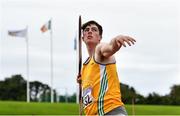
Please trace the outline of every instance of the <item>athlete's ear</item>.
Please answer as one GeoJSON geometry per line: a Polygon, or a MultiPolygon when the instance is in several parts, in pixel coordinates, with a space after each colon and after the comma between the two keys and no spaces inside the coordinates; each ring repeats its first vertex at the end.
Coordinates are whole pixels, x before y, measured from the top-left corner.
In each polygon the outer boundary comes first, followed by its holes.
{"type": "Polygon", "coordinates": [[[82,39],[84,42],[84,37],[82,35],[82,39]]]}
{"type": "Polygon", "coordinates": [[[102,39],[102,34],[99,39],[100,42],[102,39]]]}

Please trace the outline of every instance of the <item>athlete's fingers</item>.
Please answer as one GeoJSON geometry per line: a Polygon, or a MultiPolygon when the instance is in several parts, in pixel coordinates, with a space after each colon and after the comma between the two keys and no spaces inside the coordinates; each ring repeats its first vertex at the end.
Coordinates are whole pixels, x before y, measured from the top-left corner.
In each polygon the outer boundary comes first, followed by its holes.
{"type": "Polygon", "coordinates": [[[82,79],[81,81],[81,75],[78,75],[76,81],[78,82],[76,83],[81,83],[82,79]]]}
{"type": "Polygon", "coordinates": [[[128,39],[125,39],[124,42],[126,42],[130,47],[131,45],[131,44],[128,39]]]}

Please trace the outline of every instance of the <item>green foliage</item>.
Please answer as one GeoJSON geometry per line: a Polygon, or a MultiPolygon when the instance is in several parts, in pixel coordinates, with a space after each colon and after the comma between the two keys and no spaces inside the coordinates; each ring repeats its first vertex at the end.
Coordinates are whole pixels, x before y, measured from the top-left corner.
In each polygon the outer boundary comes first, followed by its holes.
{"type": "MultiPolygon", "coordinates": [[[[50,101],[50,97],[51,93],[50,94],[51,88],[46,84],[44,84],[38,81],[32,81],[34,82],[30,82],[30,97],[31,101],[41,101],[45,102],[50,101]]],[[[56,95],[56,91],[54,89],[54,94],[56,97],[55,93],[56,95]]]]}
{"type": "Polygon", "coordinates": [[[0,98],[2,100],[12,100],[25,101],[26,99],[26,82],[21,75],[12,75],[12,77],[10,78],[6,78],[5,81],[0,81],[0,93],[1,91],[0,98]]]}
{"type": "Polygon", "coordinates": [[[63,95],[59,96],[60,103],[61,102],[66,102],[75,103],[76,101],[76,93],[75,93],[71,96],[61,96],[63,95]]]}
{"type": "Polygon", "coordinates": [[[169,95],[161,96],[159,94],[154,92],[149,94],[147,97],[145,97],[137,93],[136,92],[134,88],[133,87],[129,87],[128,85],[121,83],[120,85],[121,89],[122,99],[125,104],[132,104],[133,101],[136,104],[149,104],[166,105],[180,105],[180,85],[174,85],[171,87],[171,91],[169,95]]]}
{"type": "Polygon", "coordinates": [[[122,97],[122,101],[125,103],[127,103],[131,104],[132,102],[132,98],[133,100],[136,96],[137,95],[135,89],[133,87],[129,87],[128,85],[121,83],[120,84],[121,93],[122,97]]]}
{"type": "Polygon", "coordinates": [[[146,99],[146,104],[162,104],[161,97],[161,96],[154,92],[151,94],[150,93],[146,99]]]}
{"type": "Polygon", "coordinates": [[[180,85],[175,85],[171,87],[170,97],[172,100],[172,104],[175,105],[180,105],[180,85]]]}

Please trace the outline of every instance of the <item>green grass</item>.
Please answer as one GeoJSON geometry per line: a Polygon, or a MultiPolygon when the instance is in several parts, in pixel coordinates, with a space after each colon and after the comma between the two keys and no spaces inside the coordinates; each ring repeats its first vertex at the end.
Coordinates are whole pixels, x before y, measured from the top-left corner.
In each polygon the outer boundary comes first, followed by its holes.
{"type": "MultiPolygon", "coordinates": [[[[180,106],[176,106],[162,105],[135,105],[134,107],[135,115],[180,115],[180,106]]],[[[132,113],[132,105],[126,105],[126,109],[129,115],[133,114],[132,113]]]]}
{"type": "Polygon", "coordinates": [[[40,103],[30,102],[32,103],[20,102],[2,102],[1,100],[0,105],[0,114],[7,114],[5,115],[11,114],[9,115],[16,114],[33,115],[40,115],[47,114],[54,115],[63,114],[74,115],[78,114],[78,105],[74,103],[71,104],[71,103],[40,103]]]}
{"type": "MultiPolygon", "coordinates": [[[[1,101],[0,104],[0,115],[46,115],[61,115],[65,114],[70,115],[77,115],[79,114],[78,109],[78,104],[72,103],[36,103],[30,102],[32,103],[21,102],[1,101]]],[[[135,111],[135,115],[180,115],[180,106],[172,106],[154,105],[135,105],[134,107],[135,111]]],[[[126,108],[129,115],[133,114],[132,113],[132,105],[125,105],[126,108]]]]}

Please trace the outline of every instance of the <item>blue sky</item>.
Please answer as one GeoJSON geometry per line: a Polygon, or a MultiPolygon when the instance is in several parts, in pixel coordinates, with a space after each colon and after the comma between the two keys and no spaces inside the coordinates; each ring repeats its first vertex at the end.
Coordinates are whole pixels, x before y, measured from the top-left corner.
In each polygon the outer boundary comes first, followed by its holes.
{"type": "MultiPolygon", "coordinates": [[[[180,84],[180,51],[179,46],[180,20],[180,12],[178,0],[145,0],[147,1],[139,0],[98,0],[100,1],[93,0],[89,1],[83,0],[78,0],[74,1],[68,0],[1,0],[0,13],[1,36],[0,43],[0,56],[1,63],[0,68],[0,78],[1,80],[14,74],[21,74],[26,78],[26,44],[24,39],[11,37],[7,35],[7,30],[16,30],[25,28],[28,24],[29,52],[29,76],[31,81],[38,80],[50,85],[50,36],[49,32],[43,33],[40,32],[40,27],[52,17],[53,41],[53,45],[54,79],[53,83],[59,94],[64,94],[66,91],[69,95],[76,91],[76,53],[73,49],[74,40],[77,30],[78,16],[82,14],[82,21],[85,22],[92,19],[100,23],[104,27],[103,42],[109,42],[114,37],[120,34],[127,35],[134,37],[137,41],[136,45],[130,47],[122,48],[119,52],[115,54],[117,63],[119,77],[120,81],[134,87],[140,94],[146,95],[151,92],[156,92],[162,95],[169,93],[170,87],[174,84],[180,84]]],[[[83,58],[84,60],[87,56],[85,45],[83,43],[83,58]]]]}

